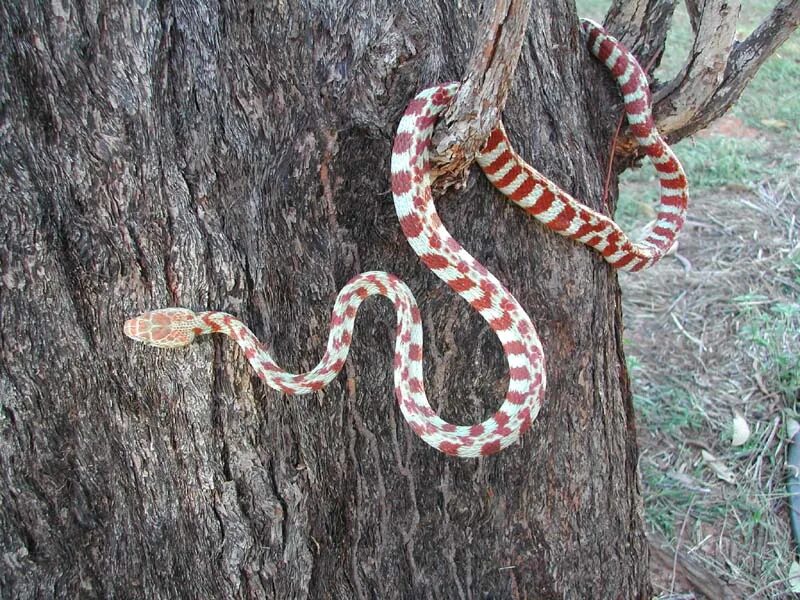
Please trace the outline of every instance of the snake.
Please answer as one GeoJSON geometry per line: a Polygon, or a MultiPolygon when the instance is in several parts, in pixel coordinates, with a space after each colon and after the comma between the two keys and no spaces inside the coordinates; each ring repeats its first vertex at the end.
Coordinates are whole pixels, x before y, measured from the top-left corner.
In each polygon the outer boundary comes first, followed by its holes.
{"type": "MultiPolygon", "coordinates": [[[[394,274],[373,270],[353,277],[338,294],[333,306],[325,352],[317,365],[307,373],[293,374],[278,366],[267,348],[243,322],[225,312],[169,308],[148,311],[124,322],[123,332],[134,340],[164,349],[189,345],[198,336],[215,333],[225,334],[238,344],[258,377],[274,390],[291,396],[318,392],[336,378],[344,366],[351,344],[356,314],[362,302],[374,295],[386,297],[394,306],[397,317],[393,367],[394,392],[400,411],[414,433],[430,446],[448,455],[467,458],[492,455],[516,442],[540,412],[546,387],[545,355],[532,320],[511,292],[448,232],[437,213],[431,190],[430,148],[433,128],[459,88],[458,82],[427,87],[412,99],[400,120],[393,143],[391,161],[391,186],[396,213],[404,236],[421,261],[484,319],[501,342],[509,372],[508,387],[500,408],[483,422],[471,425],[455,425],[441,418],[428,402],[423,375],[423,331],[420,311],[411,289],[394,274]]],[[[497,190],[551,230],[594,249],[613,268],[635,272],[653,265],[670,251],[684,222],[688,203],[687,179],[677,158],[654,126],[648,78],[634,56],[598,24],[584,19],[580,24],[589,50],[610,71],[622,95],[629,132],[656,169],[661,194],[657,217],[635,242],[609,217],[582,204],[547,177],[528,165],[513,149],[502,123],[495,128],[475,160],[497,190]]]]}

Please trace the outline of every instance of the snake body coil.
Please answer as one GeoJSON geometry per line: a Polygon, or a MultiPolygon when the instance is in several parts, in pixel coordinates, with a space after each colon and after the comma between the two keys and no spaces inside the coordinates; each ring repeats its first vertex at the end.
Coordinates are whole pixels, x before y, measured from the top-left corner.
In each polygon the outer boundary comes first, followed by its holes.
{"type": "MultiPolygon", "coordinates": [[[[451,456],[470,457],[493,454],[515,442],[539,412],[546,384],[543,349],[531,320],[512,294],[450,235],[439,218],[432,197],[428,150],[437,116],[448,106],[459,85],[454,83],[424,89],[412,100],[399,124],[393,147],[391,167],[392,190],[399,222],[407,240],[424,264],[466,301],[484,318],[502,343],[511,376],[503,404],[494,415],[478,425],[460,426],[443,421],[429,405],[423,383],[423,338],[420,314],[412,292],[399,278],[381,271],[358,274],[341,290],[334,304],[325,354],[315,368],[304,374],[291,374],[278,367],[265,347],[245,325],[227,313],[170,308],[148,312],[125,322],[124,331],[130,338],[160,347],[178,347],[190,343],[197,334],[226,333],[239,344],[257,375],[274,389],[289,394],[305,394],[321,389],[335,378],[343,366],[350,347],[355,317],[360,304],[371,295],[383,295],[393,302],[397,315],[394,367],[395,393],[401,412],[416,434],[433,447],[451,456]]],[[[657,220],[640,242],[632,242],[613,220],[583,205],[530,166],[514,152],[502,125],[493,131],[477,160],[489,180],[507,197],[552,230],[596,249],[612,267],[634,271],[651,266],[668,252],[684,222],[687,203],[686,179],[677,159],[654,127],[647,78],[634,57],[597,25],[585,20],[582,25],[591,52],[606,65],[616,80],[623,95],[627,121],[643,152],[651,159],[659,175],[661,199],[657,220]]]]}

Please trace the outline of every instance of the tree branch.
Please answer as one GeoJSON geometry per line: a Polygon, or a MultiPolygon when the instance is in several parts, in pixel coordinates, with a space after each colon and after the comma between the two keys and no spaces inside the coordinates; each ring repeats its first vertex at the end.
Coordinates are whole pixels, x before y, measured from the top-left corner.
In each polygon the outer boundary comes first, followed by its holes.
{"type": "Polygon", "coordinates": [[[660,91],[656,98],[656,102],[660,102],[656,115],[656,122],[663,135],[669,135],[695,120],[706,108],[714,94],[722,83],[725,73],[725,68],[735,41],[736,30],[741,4],[738,0],[706,0],[702,8],[696,36],[687,62],[679,74],[660,91]]]}
{"type": "Polygon", "coordinates": [[[505,104],[519,58],[530,11],[531,0],[497,0],[490,11],[486,11],[480,30],[484,32],[473,53],[460,89],[442,120],[444,127],[435,135],[432,163],[436,190],[441,191],[451,186],[463,184],[468,167],[498,121],[505,104]]]}
{"type": "Polygon", "coordinates": [[[702,10],[702,9],[697,0],[685,0],[685,4],[693,34],[696,36],[698,32],[702,10]]]}
{"type": "Polygon", "coordinates": [[[706,0],[701,16],[697,34],[689,61],[679,75],[655,94],[655,118],[660,131],[674,142],[702,129],[727,111],[736,100],[764,62],[792,33],[800,24],[800,0],[781,0],[764,20],[744,42],[736,43],[734,37],[741,3],[728,0],[706,0]]]}
{"type": "Polygon", "coordinates": [[[613,0],[605,19],[605,28],[632,51],[642,65],[652,65],[652,69],[656,67],[664,50],[669,25],[674,12],[676,0],[651,0],[643,2],[630,2],[630,0],[613,0]]]}

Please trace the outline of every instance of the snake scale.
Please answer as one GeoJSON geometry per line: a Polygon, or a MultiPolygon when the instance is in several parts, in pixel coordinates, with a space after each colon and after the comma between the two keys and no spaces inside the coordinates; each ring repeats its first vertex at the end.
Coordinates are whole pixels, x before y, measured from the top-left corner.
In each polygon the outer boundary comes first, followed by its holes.
{"type": "MultiPolygon", "coordinates": [[[[238,343],[257,375],[271,388],[287,394],[307,394],[327,386],[341,370],[349,351],[357,310],[363,301],[373,295],[386,296],[395,306],[397,321],[394,360],[394,389],[399,408],[414,432],[428,444],[450,456],[471,457],[490,455],[514,443],[535,419],[542,403],[546,382],[543,348],[530,318],[511,293],[449,234],[439,218],[432,198],[429,153],[432,133],[440,113],[448,106],[459,85],[454,83],[425,88],[410,102],[398,126],[392,152],[391,184],[397,216],[405,237],[422,262],[478,312],[498,336],[506,356],[510,378],[504,401],[495,414],[479,424],[464,426],[451,424],[439,417],[428,403],[423,381],[423,334],[419,308],[409,287],[394,275],[377,271],[361,273],[349,281],[337,296],[332,313],[326,351],[316,367],[304,374],[293,374],[280,369],[266,348],[242,322],[223,312],[196,312],[183,308],[167,308],[144,313],[125,322],[124,333],[134,339],[160,348],[189,345],[197,334],[224,333],[238,343]]],[[[502,124],[495,128],[476,160],[494,187],[550,229],[596,250],[614,268],[635,271],[651,266],[670,250],[683,224],[688,201],[687,182],[680,163],[654,127],[648,78],[632,54],[591,20],[581,22],[588,49],[610,70],[624,99],[624,109],[630,131],[657,171],[661,194],[657,219],[638,242],[632,241],[613,220],[581,204],[546,177],[525,163],[513,150],[502,124]]]]}

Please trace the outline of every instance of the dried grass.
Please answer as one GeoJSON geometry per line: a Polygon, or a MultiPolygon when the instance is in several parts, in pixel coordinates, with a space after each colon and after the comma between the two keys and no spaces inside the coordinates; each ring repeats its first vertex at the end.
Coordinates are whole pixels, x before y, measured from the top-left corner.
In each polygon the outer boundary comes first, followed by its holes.
{"type": "MultiPolygon", "coordinates": [[[[791,592],[787,581],[793,554],[785,502],[784,465],[787,419],[795,416],[800,375],[790,372],[800,348],[800,197],[795,188],[800,178],[789,177],[776,187],[765,185],[754,192],[739,188],[702,193],[695,198],[677,252],[646,273],[620,276],[624,300],[626,352],[629,356],[640,423],[641,460],[648,524],[673,546],[687,553],[714,575],[735,584],[745,598],[775,598],[791,592]],[[730,445],[730,427],[736,411],[745,417],[752,431],[749,441],[736,449],[730,445]],[[703,450],[720,459],[715,466],[702,456],[703,450]],[[722,480],[725,476],[736,478],[734,484],[722,480]]],[[[674,577],[655,577],[661,592],[676,592],[674,577]]]]}

